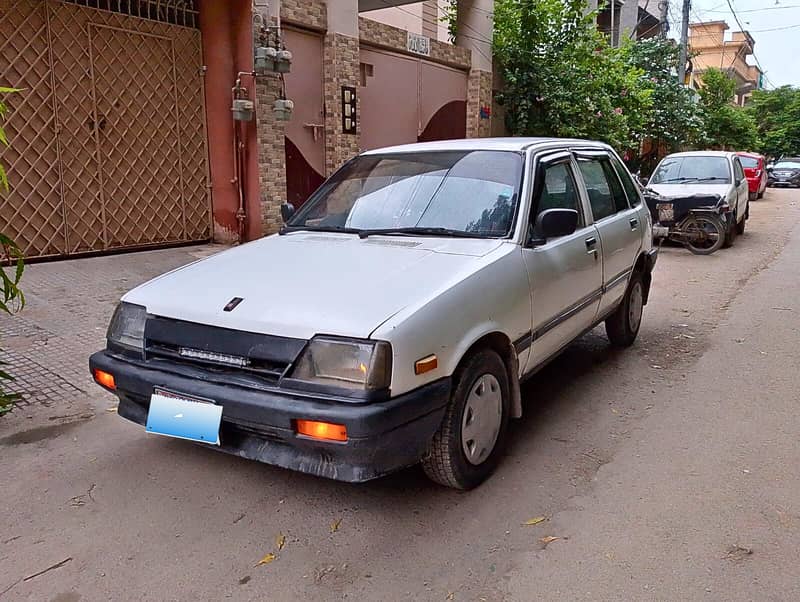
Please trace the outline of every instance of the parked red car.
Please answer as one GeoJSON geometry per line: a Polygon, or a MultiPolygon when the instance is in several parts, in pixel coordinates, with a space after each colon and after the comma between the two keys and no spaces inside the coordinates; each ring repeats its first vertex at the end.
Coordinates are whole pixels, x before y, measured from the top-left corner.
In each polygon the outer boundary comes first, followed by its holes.
{"type": "Polygon", "coordinates": [[[763,156],[757,154],[739,152],[738,155],[744,169],[745,175],[748,181],[749,191],[749,200],[761,199],[767,186],[767,174],[765,160],[763,156]]]}

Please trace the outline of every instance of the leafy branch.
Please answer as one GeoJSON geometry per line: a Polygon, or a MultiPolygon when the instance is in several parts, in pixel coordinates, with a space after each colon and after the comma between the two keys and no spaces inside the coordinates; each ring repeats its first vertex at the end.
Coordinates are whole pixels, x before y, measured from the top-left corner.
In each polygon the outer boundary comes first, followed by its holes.
{"type": "MultiPolygon", "coordinates": [[[[25,268],[23,254],[17,245],[6,235],[0,232],[0,312],[8,314],[14,313],[22,309],[25,303],[25,297],[19,286],[25,268]]],[[[15,88],[0,87],[0,146],[8,146],[8,140],[1,123],[7,112],[7,108],[3,100],[3,95],[18,92],[15,88]]],[[[0,415],[10,411],[14,403],[19,399],[19,395],[8,393],[0,386],[0,415]]],[[[8,179],[4,167],[0,163],[0,191],[8,192],[8,179]]],[[[12,381],[13,377],[3,369],[7,362],[0,361],[0,384],[4,381],[12,381]]]]}

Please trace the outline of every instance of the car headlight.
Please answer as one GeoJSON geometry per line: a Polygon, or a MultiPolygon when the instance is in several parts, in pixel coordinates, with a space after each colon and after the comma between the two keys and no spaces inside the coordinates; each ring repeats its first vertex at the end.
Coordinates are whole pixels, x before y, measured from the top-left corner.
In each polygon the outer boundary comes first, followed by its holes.
{"type": "Polygon", "coordinates": [[[139,353],[143,353],[144,341],[144,334],[146,319],[146,307],[123,302],[117,306],[108,329],[107,338],[109,344],[139,353]]]}
{"type": "Polygon", "coordinates": [[[312,339],[305,349],[289,378],[307,382],[355,390],[372,391],[387,389],[391,381],[392,353],[390,343],[379,341],[365,341],[320,336],[312,339]]]}

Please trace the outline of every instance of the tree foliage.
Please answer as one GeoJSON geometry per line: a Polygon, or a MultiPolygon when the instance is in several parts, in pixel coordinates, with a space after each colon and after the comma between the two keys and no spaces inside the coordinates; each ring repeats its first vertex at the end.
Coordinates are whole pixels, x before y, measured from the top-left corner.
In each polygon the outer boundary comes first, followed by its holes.
{"type": "Polygon", "coordinates": [[[665,144],[669,151],[673,152],[695,144],[701,139],[703,130],[703,119],[693,91],[678,82],[677,75],[680,53],[680,47],[671,40],[659,37],[640,41],[629,41],[624,47],[624,55],[629,64],[645,73],[645,84],[651,91],[652,109],[646,116],[642,136],[656,141],[658,146],[665,144]]]}
{"type": "Polygon", "coordinates": [[[800,89],[789,86],[785,86],[772,90],[758,90],[753,93],[752,99],[747,108],[749,113],[757,123],[759,138],[758,151],[765,155],[776,158],[783,156],[795,156],[800,155],[800,89]]]}
{"type": "Polygon", "coordinates": [[[740,151],[753,151],[758,147],[758,130],[756,122],[751,113],[743,108],[731,104],[735,94],[735,81],[719,69],[711,68],[703,74],[700,105],[703,112],[705,135],[705,146],[711,148],[740,151]]]}
{"type": "MultiPolygon", "coordinates": [[[[0,232],[0,312],[11,313],[22,308],[24,304],[24,296],[19,286],[24,269],[24,264],[21,252],[11,239],[0,232]],[[11,263],[11,269],[4,268],[4,263],[11,263]]],[[[6,106],[3,100],[3,95],[17,91],[9,88],[0,87],[0,145],[7,146],[8,140],[2,125],[2,119],[6,113],[6,106]]],[[[0,385],[0,415],[10,410],[18,396],[6,393],[0,385]]],[[[5,193],[8,189],[8,182],[5,170],[0,163],[0,192],[5,193]]],[[[3,368],[4,363],[0,361],[0,383],[13,379],[3,368]]]]}
{"type": "Polygon", "coordinates": [[[499,100],[505,106],[508,129],[515,135],[538,135],[591,138],[606,141],[621,150],[638,146],[652,105],[652,88],[647,85],[643,70],[625,60],[625,50],[610,47],[606,39],[596,28],[596,12],[587,13],[585,0],[495,0],[495,55],[501,66],[505,84],[499,100]]]}

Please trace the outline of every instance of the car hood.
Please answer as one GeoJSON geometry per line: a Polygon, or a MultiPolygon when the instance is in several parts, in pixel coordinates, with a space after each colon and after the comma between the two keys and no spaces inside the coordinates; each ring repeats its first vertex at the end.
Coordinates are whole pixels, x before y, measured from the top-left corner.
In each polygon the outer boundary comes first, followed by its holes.
{"type": "Polygon", "coordinates": [[[218,254],[156,278],[125,295],[124,301],[145,306],[149,314],[244,331],[307,339],[318,333],[366,338],[382,323],[412,303],[418,303],[479,269],[496,253],[515,248],[511,243],[495,240],[373,236],[362,240],[354,235],[300,232],[279,236],[271,236],[218,254]],[[224,312],[225,306],[236,297],[244,299],[232,311],[224,312]]]}
{"type": "Polygon", "coordinates": [[[714,194],[723,196],[727,194],[731,186],[730,184],[712,184],[689,183],[685,184],[652,184],[647,187],[666,197],[671,197],[714,194]]]}

